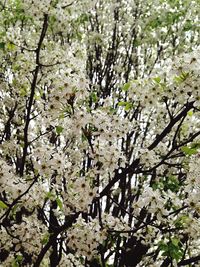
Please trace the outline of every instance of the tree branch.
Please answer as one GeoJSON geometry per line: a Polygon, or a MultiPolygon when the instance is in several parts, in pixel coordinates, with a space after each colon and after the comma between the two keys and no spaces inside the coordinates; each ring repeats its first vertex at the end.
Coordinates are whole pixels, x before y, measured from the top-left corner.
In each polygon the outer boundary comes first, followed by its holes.
{"type": "Polygon", "coordinates": [[[26,120],[24,130],[24,144],[22,160],[21,159],[20,165],[21,165],[19,169],[20,176],[23,176],[24,172],[25,163],[27,154],[28,144],[29,146],[28,135],[28,131],[30,120],[31,110],[33,103],[34,97],[38,74],[41,66],[39,61],[41,48],[43,40],[44,40],[48,26],[48,15],[46,14],[45,13],[44,18],[43,25],[40,37],[36,51],[36,67],[34,73],[33,80],[31,86],[31,91],[29,100],[27,110],[26,120]]]}

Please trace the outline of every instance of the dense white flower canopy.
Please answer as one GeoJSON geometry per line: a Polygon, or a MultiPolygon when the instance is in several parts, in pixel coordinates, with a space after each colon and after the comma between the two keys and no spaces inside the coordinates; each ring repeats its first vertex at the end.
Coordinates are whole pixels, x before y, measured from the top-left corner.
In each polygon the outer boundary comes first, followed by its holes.
{"type": "Polygon", "coordinates": [[[99,267],[200,266],[200,115],[200,63],[199,22],[200,6],[198,0],[127,0],[39,0],[0,0],[0,187],[0,266],[5,267],[33,266],[70,267],[99,267]]]}

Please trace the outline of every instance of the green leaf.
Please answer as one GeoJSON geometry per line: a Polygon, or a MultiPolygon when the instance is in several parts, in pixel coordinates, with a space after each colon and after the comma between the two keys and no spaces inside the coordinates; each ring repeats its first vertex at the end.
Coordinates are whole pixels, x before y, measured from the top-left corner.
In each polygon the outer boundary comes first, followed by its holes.
{"type": "Polygon", "coordinates": [[[178,245],[180,241],[178,238],[172,238],[171,241],[173,245],[178,246],[178,245]]]}
{"type": "Polygon", "coordinates": [[[180,187],[180,181],[175,177],[177,176],[172,176],[172,175],[168,177],[165,177],[167,178],[163,180],[164,185],[164,189],[165,191],[167,190],[171,190],[173,192],[178,192],[180,187]]]}
{"type": "Polygon", "coordinates": [[[180,243],[178,239],[174,238],[170,241],[170,242],[168,246],[169,246],[169,254],[171,257],[177,261],[182,258],[183,252],[184,251],[180,248],[182,247],[179,247],[180,243]]]}
{"type": "Polygon", "coordinates": [[[61,134],[64,128],[61,126],[56,126],[56,132],[58,135],[61,134]]]}
{"type": "Polygon", "coordinates": [[[194,26],[194,22],[191,20],[186,20],[184,27],[184,31],[188,31],[192,29],[194,26]]]}
{"type": "Polygon", "coordinates": [[[41,241],[41,242],[43,245],[47,244],[48,240],[49,242],[49,237],[50,237],[49,233],[46,233],[43,237],[41,241]]]}
{"type": "Polygon", "coordinates": [[[0,201],[0,208],[5,209],[9,207],[2,201],[0,201]]]}
{"type": "Polygon", "coordinates": [[[190,156],[194,154],[197,154],[198,150],[197,152],[197,148],[191,148],[186,146],[182,146],[184,147],[181,147],[182,152],[184,152],[184,154],[190,156]]]}
{"type": "Polygon", "coordinates": [[[4,49],[5,47],[5,43],[0,43],[0,49],[4,49]]]}
{"type": "Polygon", "coordinates": [[[193,115],[193,111],[191,110],[187,112],[188,117],[189,116],[192,116],[193,115]]]}
{"type": "Polygon", "coordinates": [[[189,76],[189,73],[187,72],[182,72],[181,75],[175,77],[174,79],[177,83],[181,83],[186,80],[189,76]]]}
{"type": "Polygon", "coordinates": [[[177,261],[181,259],[183,254],[183,249],[181,247],[181,243],[179,239],[175,237],[168,242],[166,244],[164,241],[160,241],[158,244],[158,247],[160,251],[163,251],[162,255],[170,257],[176,260],[177,261]]]}
{"type": "Polygon", "coordinates": [[[19,265],[17,261],[15,259],[12,263],[12,267],[19,267],[19,265]]]}
{"type": "Polygon", "coordinates": [[[86,13],[82,14],[81,15],[78,19],[78,22],[81,24],[87,22],[89,19],[89,15],[86,13]]]}
{"type": "Polygon", "coordinates": [[[16,257],[14,261],[12,263],[12,267],[17,267],[21,266],[22,260],[23,260],[23,256],[21,255],[16,255],[16,257]]]}
{"type": "Polygon", "coordinates": [[[124,84],[122,88],[123,91],[127,91],[130,87],[131,83],[129,82],[125,84],[124,84]]]}
{"type": "Polygon", "coordinates": [[[63,206],[62,201],[58,198],[56,198],[56,202],[59,208],[62,210],[63,206]]]}
{"type": "Polygon", "coordinates": [[[154,18],[153,20],[149,22],[149,27],[153,29],[157,28],[157,27],[161,26],[161,21],[157,16],[155,20],[154,18]]]}
{"type": "Polygon", "coordinates": [[[98,98],[96,93],[94,92],[92,92],[91,95],[92,102],[97,103],[98,102],[98,98]]]}
{"type": "Polygon", "coordinates": [[[25,97],[27,95],[28,91],[26,87],[22,85],[19,92],[20,96],[25,97]]]}
{"type": "Polygon", "coordinates": [[[11,211],[11,215],[15,220],[16,218],[16,213],[19,205],[17,204],[13,206],[11,211]]]}
{"type": "Polygon", "coordinates": [[[12,43],[7,43],[6,46],[9,51],[13,51],[15,49],[15,45],[12,43]]]}
{"type": "Polygon", "coordinates": [[[178,228],[182,228],[186,226],[187,227],[188,222],[189,224],[189,217],[187,215],[183,215],[181,216],[177,219],[175,220],[174,225],[178,228]]]}
{"type": "Polygon", "coordinates": [[[52,200],[56,197],[55,196],[50,190],[48,193],[47,191],[46,198],[52,200]]]}
{"type": "Polygon", "coordinates": [[[164,241],[160,241],[158,244],[158,247],[160,251],[164,251],[164,252],[168,251],[168,246],[164,241]]]}
{"type": "Polygon", "coordinates": [[[132,103],[128,102],[125,107],[125,111],[129,111],[133,106],[132,103]]]}
{"type": "Polygon", "coordinates": [[[18,263],[21,263],[23,259],[23,256],[21,255],[17,255],[16,260],[18,263]]]}
{"type": "Polygon", "coordinates": [[[160,77],[156,77],[152,79],[154,80],[153,81],[157,83],[160,83],[161,79],[160,77]]]}
{"type": "Polygon", "coordinates": [[[118,106],[126,106],[127,102],[121,101],[119,103],[118,101],[118,106]]]}
{"type": "Polygon", "coordinates": [[[159,181],[160,182],[154,182],[152,185],[153,190],[160,189],[162,190],[164,187],[164,186],[163,182],[159,181]]]}
{"type": "Polygon", "coordinates": [[[124,106],[125,108],[124,107],[125,111],[129,111],[133,106],[134,105],[130,102],[120,101],[119,103],[118,101],[118,106],[124,106]]]}

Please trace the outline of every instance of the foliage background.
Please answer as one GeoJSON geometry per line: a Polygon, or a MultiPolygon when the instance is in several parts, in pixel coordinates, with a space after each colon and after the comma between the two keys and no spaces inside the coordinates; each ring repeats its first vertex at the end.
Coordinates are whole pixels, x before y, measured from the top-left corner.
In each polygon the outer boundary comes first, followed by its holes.
{"type": "Polygon", "coordinates": [[[0,2],[0,78],[1,82],[0,99],[0,238],[0,258],[1,266],[90,266],[117,267],[128,266],[198,266],[200,259],[199,243],[200,223],[199,218],[200,204],[199,180],[200,176],[199,161],[200,134],[199,113],[200,94],[199,85],[199,23],[200,5],[199,0],[190,1],[150,0],[110,0],[52,1],[9,0],[0,2]]]}

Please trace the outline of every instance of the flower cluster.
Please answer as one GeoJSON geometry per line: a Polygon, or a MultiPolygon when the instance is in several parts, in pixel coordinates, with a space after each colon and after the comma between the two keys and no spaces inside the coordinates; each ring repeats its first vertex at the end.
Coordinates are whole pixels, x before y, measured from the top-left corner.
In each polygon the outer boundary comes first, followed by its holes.
{"type": "Polygon", "coordinates": [[[199,141],[200,130],[199,108],[200,104],[199,77],[200,59],[197,45],[199,33],[197,8],[199,0],[187,1],[173,1],[149,0],[145,1],[120,0],[79,0],[75,1],[65,0],[42,1],[36,0],[8,0],[0,4],[0,154],[0,265],[5,266],[90,266],[103,265],[129,266],[130,257],[134,266],[163,266],[170,260],[171,265],[185,265],[188,259],[193,260],[199,254],[200,226],[199,220],[200,206],[200,170],[199,141]]]}
{"type": "Polygon", "coordinates": [[[97,219],[91,220],[92,221],[86,223],[84,219],[80,216],[79,217],[76,222],[73,226],[74,227],[70,228],[67,234],[67,240],[68,238],[67,246],[69,247],[74,251],[76,251],[77,255],[82,256],[84,256],[89,260],[96,256],[98,256],[98,252],[97,249],[99,245],[103,243],[106,238],[106,230],[102,230],[97,219]]]}
{"type": "Polygon", "coordinates": [[[66,215],[70,210],[73,211],[87,211],[87,210],[89,206],[97,195],[97,188],[90,185],[91,182],[85,178],[83,177],[78,178],[80,179],[71,180],[67,185],[67,193],[63,192],[62,194],[64,203],[64,208],[66,215]]]}

